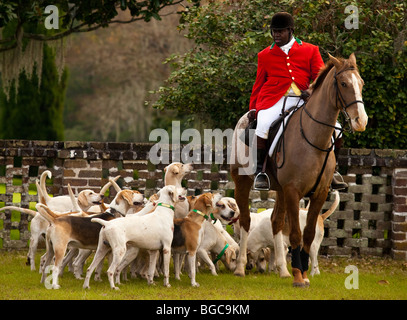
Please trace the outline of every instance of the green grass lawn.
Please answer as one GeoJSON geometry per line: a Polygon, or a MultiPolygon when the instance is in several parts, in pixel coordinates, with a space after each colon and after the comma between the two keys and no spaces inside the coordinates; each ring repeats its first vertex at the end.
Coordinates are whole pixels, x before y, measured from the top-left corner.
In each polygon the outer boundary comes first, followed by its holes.
{"type": "MultiPolygon", "coordinates": [[[[25,265],[26,257],[26,252],[22,251],[8,252],[0,251],[0,298],[4,300],[19,299],[29,300],[33,299],[46,300],[50,299],[63,300],[121,300],[125,299],[136,300],[257,300],[292,299],[298,300],[311,299],[325,300],[358,299],[377,299],[396,300],[407,299],[407,263],[381,258],[357,258],[353,259],[320,257],[320,265],[321,275],[311,278],[311,287],[304,289],[292,288],[292,279],[281,279],[275,274],[261,274],[253,272],[248,273],[245,278],[239,278],[222,268],[218,276],[212,276],[208,270],[198,273],[196,277],[201,286],[197,288],[191,288],[188,276],[183,274],[180,281],[175,280],[172,273],[170,277],[171,288],[163,288],[163,277],[156,279],[156,286],[148,286],[145,279],[132,279],[128,282],[122,284],[119,291],[110,290],[106,274],[101,282],[90,281],[90,290],[82,289],[83,281],[75,279],[72,274],[66,271],[60,280],[61,290],[48,290],[40,281],[41,276],[37,271],[31,272],[29,267],[25,265]],[[355,265],[359,272],[359,289],[345,289],[345,279],[350,275],[344,272],[347,265],[355,265]]],[[[37,267],[40,255],[44,251],[40,251],[37,255],[37,267]]]]}

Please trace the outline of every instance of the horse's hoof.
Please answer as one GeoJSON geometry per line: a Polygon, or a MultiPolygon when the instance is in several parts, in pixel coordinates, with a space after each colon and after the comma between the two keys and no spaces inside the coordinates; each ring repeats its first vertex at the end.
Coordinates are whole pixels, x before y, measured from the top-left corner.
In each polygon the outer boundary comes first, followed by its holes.
{"type": "Polygon", "coordinates": [[[292,272],[294,277],[293,286],[294,287],[305,287],[305,282],[303,278],[301,270],[300,270],[297,268],[292,268],[292,272]]]}
{"type": "Polygon", "coordinates": [[[293,287],[300,288],[305,288],[306,286],[305,282],[293,282],[293,287]]]}

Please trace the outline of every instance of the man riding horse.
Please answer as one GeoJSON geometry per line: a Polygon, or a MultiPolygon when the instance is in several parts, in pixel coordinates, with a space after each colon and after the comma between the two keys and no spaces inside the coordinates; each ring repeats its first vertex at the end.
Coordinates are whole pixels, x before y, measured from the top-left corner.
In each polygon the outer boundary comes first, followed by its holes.
{"type": "Polygon", "coordinates": [[[257,179],[266,178],[260,187],[271,188],[276,191],[276,200],[271,218],[276,264],[281,277],[290,277],[285,261],[284,236],[288,237],[291,246],[293,285],[301,287],[310,283],[307,274],[310,249],[315,236],[315,230],[319,214],[327,198],[336,164],[332,139],[334,131],[338,129],[337,120],[341,111],[351,131],[363,132],[366,128],[368,120],[362,96],[364,82],[359,73],[355,55],[351,54],[348,59],[336,58],[330,55],[325,67],[317,47],[292,37],[294,26],[292,17],[286,13],[278,13],[272,19],[271,28],[275,43],[259,53],[257,78],[253,90],[250,107],[254,112],[249,111],[239,119],[233,134],[230,167],[231,176],[235,184],[235,197],[240,210],[240,246],[235,275],[244,276],[245,272],[248,233],[250,228],[249,196],[253,181],[251,166],[251,161],[247,162],[247,155],[255,151],[255,144],[248,146],[246,138],[242,140],[242,130],[247,131],[250,119],[249,114],[257,113],[256,141],[259,153],[257,171],[269,174],[258,174],[257,179]],[[293,111],[285,126],[280,145],[267,157],[265,138],[267,139],[269,126],[280,113],[282,106],[284,110],[301,105],[301,90],[307,90],[312,79],[312,93],[305,104],[293,111]],[[310,200],[305,229],[301,231],[299,221],[299,202],[306,195],[310,200]]]}
{"type": "MultiPolygon", "coordinates": [[[[257,190],[270,190],[269,178],[262,168],[269,150],[268,137],[271,124],[280,116],[283,105],[285,111],[294,106],[304,104],[303,97],[310,93],[306,91],[309,87],[311,81],[316,79],[320,70],[324,65],[318,47],[300,40],[293,36],[294,30],[294,21],[291,15],[285,12],[275,13],[272,18],[270,27],[274,42],[271,46],[258,53],[258,63],[257,74],[250,101],[250,110],[254,110],[248,115],[253,119],[257,113],[257,127],[255,132],[257,149],[257,162],[254,185],[257,190]]],[[[331,185],[331,189],[343,189],[347,187],[346,183],[337,181],[334,177],[331,185]]],[[[340,140],[337,139],[335,154],[339,151],[340,140]]],[[[338,122],[336,127],[340,127],[338,122]]]]}

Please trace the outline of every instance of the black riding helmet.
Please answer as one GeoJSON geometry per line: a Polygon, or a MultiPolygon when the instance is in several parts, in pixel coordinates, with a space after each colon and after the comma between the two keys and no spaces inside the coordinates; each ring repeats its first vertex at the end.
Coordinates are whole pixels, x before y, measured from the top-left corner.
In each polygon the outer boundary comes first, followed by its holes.
{"type": "Polygon", "coordinates": [[[271,20],[270,29],[271,33],[274,30],[290,29],[294,32],[294,20],[290,13],[284,12],[279,12],[275,14],[274,14],[271,20]]]}

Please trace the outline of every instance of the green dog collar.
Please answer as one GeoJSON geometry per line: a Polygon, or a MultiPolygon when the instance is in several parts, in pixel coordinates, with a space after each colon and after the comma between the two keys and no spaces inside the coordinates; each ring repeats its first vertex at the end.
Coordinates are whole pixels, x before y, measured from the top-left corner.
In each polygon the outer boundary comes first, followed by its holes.
{"type": "Polygon", "coordinates": [[[158,203],[157,206],[160,206],[172,209],[174,212],[175,210],[174,206],[168,204],[162,203],[158,203]]]}
{"type": "Polygon", "coordinates": [[[226,250],[229,246],[228,242],[223,249],[218,255],[214,261],[212,262],[215,264],[219,261],[224,254],[226,250]]]}
{"type": "Polygon", "coordinates": [[[191,210],[196,213],[197,213],[205,218],[205,220],[208,220],[209,218],[209,216],[200,211],[196,209],[191,210]]]}

